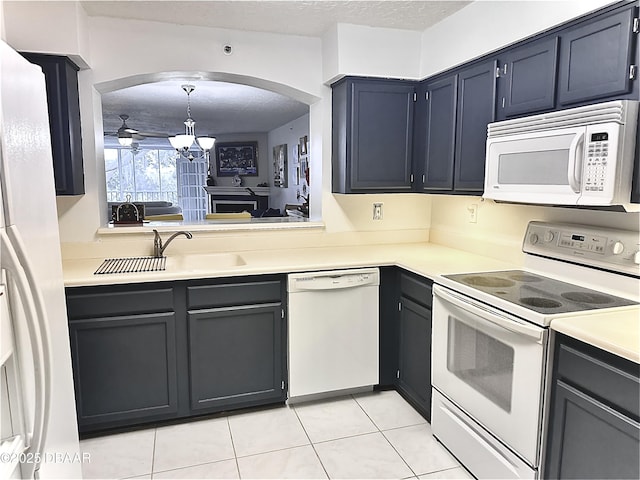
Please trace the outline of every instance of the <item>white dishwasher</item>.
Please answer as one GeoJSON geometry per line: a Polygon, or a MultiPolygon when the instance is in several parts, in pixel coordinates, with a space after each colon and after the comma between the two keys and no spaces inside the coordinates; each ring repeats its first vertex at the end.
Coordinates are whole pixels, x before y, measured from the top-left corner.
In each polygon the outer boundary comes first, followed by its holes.
{"type": "Polygon", "coordinates": [[[290,274],[287,282],[289,313],[288,340],[289,380],[289,399],[369,386],[379,383],[379,325],[378,320],[379,272],[377,268],[356,269],[290,274]]]}

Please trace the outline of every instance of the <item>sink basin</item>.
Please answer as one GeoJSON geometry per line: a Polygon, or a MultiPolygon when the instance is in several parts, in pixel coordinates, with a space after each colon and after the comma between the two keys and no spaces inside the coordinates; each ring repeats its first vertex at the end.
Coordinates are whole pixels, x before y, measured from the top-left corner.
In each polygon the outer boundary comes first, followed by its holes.
{"type": "Polygon", "coordinates": [[[167,270],[172,271],[207,271],[212,270],[227,269],[246,265],[245,261],[240,255],[229,253],[222,253],[218,254],[198,254],[178,256],[167,256],[167,270]]]}

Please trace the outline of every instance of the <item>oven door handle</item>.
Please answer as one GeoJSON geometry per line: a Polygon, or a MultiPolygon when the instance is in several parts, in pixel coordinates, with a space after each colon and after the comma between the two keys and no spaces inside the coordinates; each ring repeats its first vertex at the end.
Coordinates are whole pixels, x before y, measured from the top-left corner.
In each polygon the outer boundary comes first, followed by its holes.
{"type": "Polygon", "coordinates": [[[544,330],[535,326],[525,324],[515,319],[502,314],[496,310],[473,303],[443,288],[438,285],[434,285],[433,290],[434,294],[444,300],[471,314],[482,318],[482,319],[498,326],[513,333],[519,334],[534,339],[538,343],[542,343],[544,330]]]}

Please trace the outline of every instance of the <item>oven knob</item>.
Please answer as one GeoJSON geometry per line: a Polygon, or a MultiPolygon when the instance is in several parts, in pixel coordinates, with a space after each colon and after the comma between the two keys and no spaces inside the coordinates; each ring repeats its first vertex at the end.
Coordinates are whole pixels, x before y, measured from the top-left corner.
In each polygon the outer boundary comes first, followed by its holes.
{"type": "Polygon", "coordinates": [[[613,253],[614,255],[618,255],[622,253],[624,250],[624,245],[622,242],[618,241],[617,241],[613,244],[613,253]]]}
{"type": "Polygon", "coordinates": [[[543,238],[545,242],[549,243],[550,242],[554,239],[554,233],[551,231],[546,231],[543,238]]]}
{"type": "Polygon", "coordinates": [[[537,242],[538,244],[539,239],[538,235],[536,233],[532,233],[529,238],[530,243],[533,245],[535,245],[537,242]]]}

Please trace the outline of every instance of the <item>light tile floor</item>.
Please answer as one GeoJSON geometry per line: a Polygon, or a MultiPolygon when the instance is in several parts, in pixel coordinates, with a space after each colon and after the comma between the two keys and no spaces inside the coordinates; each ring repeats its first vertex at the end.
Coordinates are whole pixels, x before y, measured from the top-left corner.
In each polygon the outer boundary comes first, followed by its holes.
{"type": "Polygon", "coordinates": [[[168,426],[83,440],[80,449],[91,454],[91,462],[83,465],[84,478],[199,479],[291,479],[406,479],[467,479],[472,478],[432,436],[430,426],[396,391],[374,392],[291,406],[285,406],[168,426]]]}

